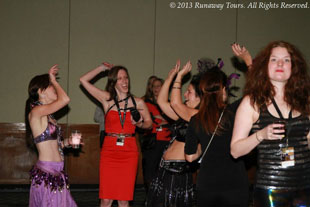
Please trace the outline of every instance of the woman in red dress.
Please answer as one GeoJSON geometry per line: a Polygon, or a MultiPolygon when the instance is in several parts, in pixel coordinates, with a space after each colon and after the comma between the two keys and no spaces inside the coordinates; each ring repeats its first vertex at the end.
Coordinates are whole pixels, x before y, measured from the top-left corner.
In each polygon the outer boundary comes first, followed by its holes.
{"type": "Polygon", "coordinates": [[[147,107],[142,99],[132,96],[129,90],[130,84],[128,72],[126,68],[122,66],[113,66],[108,63],[103,64],[85,74],[80,78],[80,82],[89,93],[95,98],[102,103],[106,115],[105,120],[105,128],[106,134],[101,152],[100,167],[100,174],[99,197],[101,200],[101,207],[111,207],[113,200],[118,200],[119,207],[129,207],[129,200],[133,200],[133,195],[139,155],[135,137],[135,130],[136,126],[140,128],[150,128],[153,124],[147,107]],[[106,90],[101,90],[89,82],[100,73],[108,70],[108,82],[106,86],[106,90]]]}
{"type": "Polygon", "coordinates": [[[157,98],[161,89],[163,82],[160,78],[155,77],[151,83],[150,91],[149,95],[145,96],[144,100],[147,106],[152,118],[153,123],[152,130],[147,130],[142,138],[145,140],[149,139],[153,139],[153,142],[146,142],[147,144],[142,143],[142,151],[143,157],[142,161],[143,165],[143,174],[145,187],[147,193],[150,184],[157,171],[159,163],[161,159],[163,152],[168,144],[171,138],[171,132],[169,128],[171,123],[171,119],[164,114],[161,110],[157,103],[157,98]]]}

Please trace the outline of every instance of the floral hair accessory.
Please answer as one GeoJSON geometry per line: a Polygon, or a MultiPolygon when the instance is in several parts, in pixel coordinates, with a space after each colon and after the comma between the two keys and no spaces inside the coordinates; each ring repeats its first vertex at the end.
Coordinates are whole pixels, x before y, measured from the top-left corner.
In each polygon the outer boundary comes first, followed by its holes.
{"type": "Polygon", "coordinates": [[[222,59],[220,58],[218,58],[218,62],[216,66],[220,69],[222,69],[222,68],[224,65],[224,63],[222,59]]]}
{"type": "Polygon", "coordinates": [[[202,58],[198,60],[197,65],[197,69],[199,73],[203,73],[216,66],[215,62],[211,59],[207,58],[202,58]]]}
{"type": "MultiPolygon", "coordinates": [[[[212,59],[206,58],[202,58],[198,60],[197,64],[199,73],[201,74],[211,69],[212,68],[216,68],[219,70],[221,70],[222,69],[224,65],[224,61],[220,58],[218,58],[218,61],[215,65],[215,63],[212,59]]],[[[232,79],[238,79],[240,78],[240,74],[236,73],[231,73],[228,77],[227,79],[226,88],[228,91],[229,96],[237,97],[231,92],[231,91],[230,87],[232,83],[232,79]]]]}
{"type": "Polygon", "coordinates": [[[240,74],[235,73],[231,73],[227,79],[227,82],[226,87],[229,87],[231,85],[232,81],[232,79],[239,79],[240,78],[240,74]]]}

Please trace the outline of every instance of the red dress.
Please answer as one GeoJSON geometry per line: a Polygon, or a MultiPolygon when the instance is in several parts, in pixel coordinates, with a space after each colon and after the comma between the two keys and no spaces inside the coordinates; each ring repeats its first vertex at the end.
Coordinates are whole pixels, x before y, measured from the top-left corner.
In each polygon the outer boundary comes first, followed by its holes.
{"type": "MultiPolygon", "coordinates": [[[[170,141],[171,137],[170,138],[171,133],[169,129],[167,128],[160,128],[160,124],[164,121],[162,119],[156,118],[155,119],[152,126],[152,132],[150,133],[155,133],[156,135],[156,140],[163,141],[170,141]]],[[[145,102],[147,106],[150,113],[154,116],[156,116],[161,115],[161,114],[157,106],[147,101],[145,102]]]]}
{"type": "MultiPolygon", "coordinates": [[[[101,199],[124,200],[128,201],[133,199],[134,188],[137,170],[139,153],[135,137],[126,137],[123,146],[117,146],[116,143],[117,138],[110,136],[105,136],[103,146],[101,151],[100,164],[100,174],[99,197],[101,199]]],[[[105,121],[105,130],[107,134],[110,133],[135,134],[135,126],[131,122],[131,115],[129,111],[126,112],[126,118],[124,124],[124,128],[121,127],[119,115],[117,111],[111,110],[106,114],[105,121]]],[[[121,111],[122,119],[124,114],[121,111]]]]}

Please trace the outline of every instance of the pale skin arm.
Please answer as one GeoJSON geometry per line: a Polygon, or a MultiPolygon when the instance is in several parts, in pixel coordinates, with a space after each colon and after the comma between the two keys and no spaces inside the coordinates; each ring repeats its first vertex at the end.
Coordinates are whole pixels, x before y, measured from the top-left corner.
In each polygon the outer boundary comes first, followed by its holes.
{"type": "Polygon", "coordinates": [[[133,121],[135,120],[132,120],[133,124],[135,124],[137,127],[145,129],[150,129],[152,127],[152,123],[153,123],[149,112],[147,107],[145,103],[141,98],[136,98],[135,96],[135,98],[137,105],[137,109],[139,112],[141,116],[141,117],[140,121],[136,122],[133,121]]]}
{"type": "MultiPolygon", "coordinates": [[[[180,89],[172,88],[171,95],[171,100],[170,104],[173,110],[184,120],[189,121],[192,116],[197,113],[198,110],[196,109],[190,108],[185,105],[182,101],[181,93],[181,89],[180,89]]],[[[181,88],[182,84],[181,82],[183,77],[188,73],[191,71],[192,67],[191,62],[189,61],[184,65],[182,70],[178,72],[177,76],[174,82],[173,87],[179,87],[181,88]]]]}
{"type": "Polygon", "coordinates": [[[162,86],[157,99],[157,102],[163,112],[170,118],[174,120],[176,120],[179,118],[178,116],[171,107],[168,99],[169,95],[169,88],[175,76],[178,72],[180,67],[180,60],[178,60],[174,68],[170,70],[170,71],[167,78],[162,86]]]}
{"type": "Polygon", "coordinates": [[[231,144],[231,155],[235,158],[237,158],[247,154],[253,150],[261,141],[265,140],[272,140],[283,139],[282,135],[275,134],[275,133],[280,133],[285,131],[282,129],[273,129],[276,127],[282,126],[282,124],[271,124],[260,130],[250,136],[249,135],[252,126],[258,118],[259,116],[258,110],[255,110],[250,103],[250,99],[247,95],[242,101],[237,111],[235,119],[233,134],[231,144]]]}
{"type": "Polygon", "coordinates": [[[231,47],[232,47],[232,50],[235,55],[236,56],[240,58],[244,61],[248,68],[251,67],[252,63],[252,58],[249,52],[244,46],[241,46],[237,43],[233,43],[231,47]]]}
{"type": "Polygon", "coordinates": [[[95,98],[104,105],[104,110],[106,111],[108,107],[108,103],[107,101],[110,97],[110,96],[109,92],[100,89],[90,83],[91,80],[100,73],[104,71],[109,70],[112,66],[111,64],[107,63],[103,63],[94,69],[88,72],[82,76],[80,78],[80,82],[85,89],[95,98]]]}

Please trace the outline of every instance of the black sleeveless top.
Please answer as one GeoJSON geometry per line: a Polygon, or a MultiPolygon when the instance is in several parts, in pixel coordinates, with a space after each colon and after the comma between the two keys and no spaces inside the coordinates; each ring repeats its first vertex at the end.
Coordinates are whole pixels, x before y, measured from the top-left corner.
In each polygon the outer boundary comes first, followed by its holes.
{"type": "MultiPolygon", "coordinates": [[[[307,136],[309,132],[310,126],[309,118],[301,115],[297,117],[284,120],[287,122],[286,127],[286,137],[281,140],[264,140],[257,146],[258,154],[257,162],[258,166],[256,178],[256,187],[265,189],[292,190],[310,188],[310,150],[308,145],[307,136]],[[282,167],[281,162],[281,148],[287,147],[287,142],[289,147],[294,147],[295,166],[282,167]]],[[[259,118],[253,125],[251,133],[254,133],[259,130],[276,121],[281,119],[273,116],[266,108],[260,110],[259,118]]]]}
{"type": "Polygon", "coordinates": [[[179,119],[172,125],[171,132],[171,137],[176,139],[177,141],[181,142],[185,142],[185,138],[188,125],[188,122],[180,118],[181,119],[179,119]]]}

